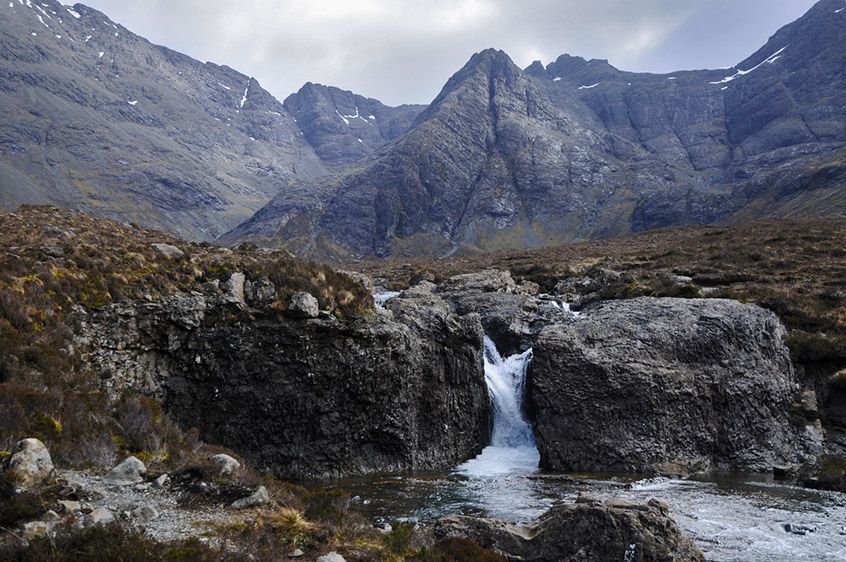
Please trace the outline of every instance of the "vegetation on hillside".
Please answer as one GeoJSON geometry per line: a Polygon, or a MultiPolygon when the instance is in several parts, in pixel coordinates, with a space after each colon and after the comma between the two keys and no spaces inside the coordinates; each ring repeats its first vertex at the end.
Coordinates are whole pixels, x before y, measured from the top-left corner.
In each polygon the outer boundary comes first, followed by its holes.
{"type": "Polygon", "coordinates": [[[619,282],[602,290],[604,298],[628,298],[640,296],[697,296],[729,298],[756,303],[775,312],[791,331],[789,341],[792,350],[799,358],[813,360],[827,359],[846,360],[846,219],[764,221],[724,227],[688,227],[659,230],[620,238],[557,246],[532,251],[501,253],[443,259],[370,261],[356,264],[355,268],[374,277],[385,277],[392,288],[406,287],[422,271],[432,272],[438,279],[491,267],[509,270],[515,278],[537,282],[543,291],[552,292],[559,280],[586,276],[602,269],[611,269],[625,274],[619,282]],[[672,275],[692,278],[691,285],[681,286],[669,281],[672,275]]]}

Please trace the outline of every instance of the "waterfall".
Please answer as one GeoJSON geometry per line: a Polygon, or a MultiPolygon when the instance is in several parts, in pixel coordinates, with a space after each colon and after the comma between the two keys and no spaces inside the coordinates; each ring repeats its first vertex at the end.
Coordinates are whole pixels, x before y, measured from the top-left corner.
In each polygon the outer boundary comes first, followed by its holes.
{"type": "Polygon", "coordinates": [[[532,357],[532,350],[503,359],[491,339],[486,336],[484,340],[484,369],[486,382],[491,401],[493,417],[493,427],[490,445],[496,447],[515,448],[534,445],[532,429],[523,416],[522,407],[527,369],[532,357]]]}
{"type": "Polygon", "coordinates": [[[505,358],[501,356],[492,340],[486,336],[484,340],[484,373],[492,409],[493,427],[489,446],[476,458],[458,467],[458,472],[473,477],[486,477],[518,472],[533,472],[538,468],[539,454],[535,445],[531,426],[525,419],[522,410],[527,369],[532,357],[532,350],[505,358]]]}

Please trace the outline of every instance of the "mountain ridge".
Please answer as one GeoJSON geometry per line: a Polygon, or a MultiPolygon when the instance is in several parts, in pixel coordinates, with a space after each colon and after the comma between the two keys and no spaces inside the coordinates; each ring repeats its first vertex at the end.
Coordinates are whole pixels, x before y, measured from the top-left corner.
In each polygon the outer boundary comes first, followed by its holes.
{"type": "Polygon", "coordinates": [[[48,203],[169,230],[187,238],[237,243],[244,240],[284,247],[313,258],[344,261],[368,256],[437,255],[518,249],[611,236],[677,224],[736,222],[762,217],[837,215],[846,212],[843,164],[846,160],[846,51],[841,0],[821,0],[805,16],[777,31],[764,46],[731,69],[682,71],[666,74],[622,72],[605,61],[563,55],[545,66],[538,61],[521,70],[503,50],[489,49],[476,54],[445,85],[432,104],[391,107],[356,93],[310,82],[280,103],[252,77],[151,44],[85,5],[63,6],[54,0],[40,4],[13,0],[0,24],[0,66],[4,122],[0,126],[0,206],[48,203]]]}
{"type": "Polygon", "coordinates": [[[492,48],[478,53],[448,81],[434,102],[419,114],[409,132],[366,162],[340,171],[316,187],[312,184],[292,185],[254,217],[221,239],[228,242],[247,240],[284,247],[321,259],[352,259],[393,255],[450,255],[454,253],[539,247],[551,243],[604,237],[677,224],[702,224],[768,217],[836,216],[846,212],[844,161],[846,137],[846,61],[842,54],[846,42],[839,0],[822,0],[800,19],[780,29],[763,47],[731,69],[683,71],[663,75],[622,72],[606,62],[563,55],[546,67],[537,62],[520,71],[506,53],[492,48]],[[313,208],[292,206],[307,191],[319,201],[313,208]],[[460,158],[462,171],[452,167],[454,155],[460,158]]]}

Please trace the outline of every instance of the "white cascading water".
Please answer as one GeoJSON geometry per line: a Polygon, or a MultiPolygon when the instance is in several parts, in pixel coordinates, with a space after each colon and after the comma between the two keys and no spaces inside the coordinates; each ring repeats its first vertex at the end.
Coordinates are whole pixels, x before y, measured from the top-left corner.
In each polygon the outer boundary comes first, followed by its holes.
{"type": "Polygon", "coordinates": [[[534,472],[538,467],[539,454],[534,442],[532,428],[523,415],[522,408],[527,370],[532,358],[532,349],[521,354],[503,358],[490,338],[484,337],[484,364],[485,378],[491,402],[493,423],[490,445],[476,458],[458,467],[458,472],[473,477],[485,477],[510,473],[534,472]]]}

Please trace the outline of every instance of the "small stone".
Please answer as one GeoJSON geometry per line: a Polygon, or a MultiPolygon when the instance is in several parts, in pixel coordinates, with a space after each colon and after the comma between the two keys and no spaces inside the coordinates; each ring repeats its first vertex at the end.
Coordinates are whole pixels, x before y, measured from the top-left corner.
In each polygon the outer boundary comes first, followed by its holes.
{"type": "Polygon", "coordinates": [[[131,511],[130,516],[134,521],[144,523],[152,521],[159,517],[159,512],[153,507],[149,505],[143,505],[131,511]]]}
{"type": "Polygon", "coordinates": [[[235,501],[231,506],[232,508],[239,509],[245,509],[260,506],[268,503],[270,498],[267,490],[264,486],[260,486],[252,495],[235,501]]]}
{"type": "Polygon", "coordinates": [[[81,511],[82,507],[80,502],[76,501],[65,500],[61,500],[59,503],[61,507],[63,512],[70,514],[81,511]]]}
{"type": "Polygon", "coordinates": [[[598,499],[584,492],[580,492],[576,498],[575,503],[578,504],[589,504],[594,505],[600,503],[598,499]]]}
{"type": "Polygon", "coordinates": [[[811,526],[798,524],[787,523],[782,526],[786,532],[797,535],[805,535],[810,532],[815,532],[816,528],[811,526]]]}
{"type": "Polygon", "coordinates": [[[19,441],[9,463],[8,473],[16,484],[22,489],[29,489],[46,481],[52,475],[54,468],[49,452],[43,442],[33,437],[19,441]]]}
{"type": "Polygon", "coordinates": [[[170,259],[175,258],[183,257],[184,253],[181,249],[173,245],[162,243],[155,243],[150,245],[161,254],[165,257],[170,259]]]}
{"type": "Polygon", "coordinates": [[[165,487],[169,480],[170,479],[168,474],[163,474],[156,478],[153,483],[152,486],[157,489],[161,489],[165,487]]]}
{"type": "Polygon", "coordinates": [[[103,480],[108,484],[118,486],[130,485],[139,483],[143,481],[143,475],[146,471],[146,467],[143,462],[133,456],[130,456],[110,471],[103,480]]]}
{"type": "Polygon", "coordinates": [[[105,507],[99,507],[84,517],[82,521],[82,526],[86,527],[105,526],[115,521],[114,513],[109,509],[105,507]]]}
{"type": "Polygon", "coordinates": [[[288,302],[288,306],[287,311],[289,316],[300,319],[317,318],[320,312],[319,308],[319,304],[316,298],[309,293],[305,292],[298,292],[291,296],[288,302]]]}
{"type": "Polygon", "coordinates": [[[300,549],[299,548],[288,554],[289,559],[290,558],[298,558],[304,556],[305,553],[300,549]]]}
{"type": "Polygon", "coordinates": [[[40,248],[41,253],[48,257],[57,258],[61,258],[65,256],[65,252],[61,247],[55,246],[50,246],[48,247],[44,247],[40,248]]]}
{"type": "Polygon", "coordinates": [[[226,476],[233,475],[241,466],[237,460],[229,455],[225,454],[218,454],[210,457],[211,462],[212,461],[220,467],[219,474],[221,476],[226,476]]]}
{"type": "Polygon", "coordinates": [[[336,552],[332,552],[328,553],[317,558],[316,562],[346,562],[344,558],[336,552]]]}
{"type": "Polygon", "coordinates": [[[55,523],[62,519],[54,510],[49,510],[43,514],[40,520],[47,523],[55,523]]]}

